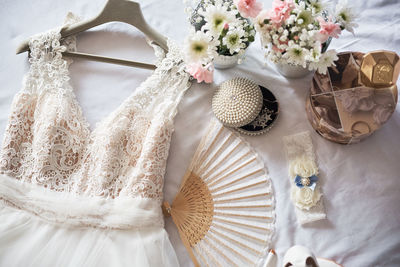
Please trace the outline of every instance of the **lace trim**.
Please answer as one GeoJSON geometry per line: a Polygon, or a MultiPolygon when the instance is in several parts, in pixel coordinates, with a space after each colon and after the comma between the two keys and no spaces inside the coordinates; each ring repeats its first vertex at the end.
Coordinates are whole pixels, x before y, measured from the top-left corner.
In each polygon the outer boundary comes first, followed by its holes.
{"type": "MultiPolygon", "coordinates": [[[[4,137],[3,146],[0,157],[0,173],[6,174],[24,182],[29,182],[56,191],[86,196],[100,196],[104,198],[133,197],[151,198],[161,202],[162,196],[163,180],[177,106],[184,93],[190,86],[189,75],[185,72],[180,47],[171,40],[168,40],[169,51],[166,55],[161,48],[155,48],[159,61],[153,74],[137,88],[131,96],[122,103],[120,107],[98,124],[92,133],[69,83],[68,65],[73,61],[62,58],[62,51],[75,51],[75,37],[69,37],[60,41],[60,28],[35,36],[30,42],[31,53],[30,58],[31,68],[25,79],[22,90],[15,96],[9,121],[4,137]]],[[[79,20],[69,13],[66,26],[79,20]]]]}
{"type": "Polygon", "coordinates": [[[299,188],[294,181],[295,177],[298,175],[305,178],[319,174],[311,138],[309,131],[283,137],[283,140],[285,145],[287,157],[289,164],[289,173],[291,188],[291,200],[295,206],[295,210],[298,221],[302,224],[308,223],[326,218],[322,197],[321,189],[318,181],[313,187],[304,186],[303,188],[299,188]]]}

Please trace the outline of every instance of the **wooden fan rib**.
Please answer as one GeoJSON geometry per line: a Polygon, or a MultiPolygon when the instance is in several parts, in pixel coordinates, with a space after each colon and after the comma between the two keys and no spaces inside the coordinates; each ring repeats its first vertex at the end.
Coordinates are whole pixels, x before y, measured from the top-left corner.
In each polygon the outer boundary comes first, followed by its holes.
{"type": "Polygon", "coordinates": [[[271,196],[270,190],[264,190],[262,186],[269,183],[260,172],[266,170],[258,165],[263,165],[247,146],[243,146],[244,141],[217,123],[213,123],[200,143],[191,162],[188,170],[183,179],[181,195],[176,201],[178,211],[171,213],[172,218],[177,226],[182,239],[186,245],[190,245],[189,252],[197,254],[198,264],[214,266],[221,266],[225,263],[231,266],[237,266],[236,261],[253,264],[254,254],[259,254],[259,248],[268,244],[267,236],[271,233],[270,225],[263,220],[271,220],[270,214],[264,210],[271,207],[270,202],[254,198],[271,196]],[[238,201],[230,206],[226,205],[216,206],[214,205],[238,201]],[[197,180],[201,180],[205,188],[200,189],[197,180]],[[246,213],[245,209],[254,209],[246,213]],[[216,187],[212,191],[210,187],[216,187]],[[200,229],[199,225],[205,226],[200,229]]]}
{"type": "MultiPolygon", "coordinates": [[[[201,157],[202,149],[199,148],[201,148],[205,146],[206,142],[209,138],[210,134],[211,136],[212,131],[207,131],[200,141],[200,142],[192,158],[191,162],[189,166],[188,171],[192,170],[192,172],[195,168],[194,164],[195,165],[199,160],[200,155],[201,157]]],[[[215,121],[211,122],[210,127],[215,125],[215,121]]],[[[183,181],[185,181],[184,179],[183,181]]]]}
{"type": "MultiPolygon", "coordinates": [[[[232,155],[232,154],[243,142],[240,140],[224,158],[220,161],[216,163],[216,165],[203,176],[203,180],[207,180],[212,173],[213,172],[228,158],[232,155]]],[[[215,173],[214,178],[210,178],[210,182],[211,181],[227,170],[231,168],[238,162],[247,156],[252,152],[250,151],[249,151],[243,155],[236,160],[228,166],[216,174],[215,173]]]]}
{"type": "Polygon", "coordinates": [[[271,194],[269,193],[258,193],[260,194],[251,195],[240,197],[226,199],[220,200],[214,200],[214,203],[217,204],[231,202],[235,201],[248,199],[255,198],[259,197],[268,196],[271,194]]]}
{"type": "Polygon", "coordinates": [[[241,187],[228,191],[221,193],[212,195],[214,199],[221,196],[225,196],[231,194],[231,193],[235,193],[239,191],[251,188],[259,185],[265,183],[267,183],[268,182],[264,180],[256,183],[241,187]]]}
{"type": "MultiPolygon", "coordinates": [[[[223,267],[220,262],[219,263],[206,247],[202,244],[200,244],[200,247],[201,245],[203,252],[204,250],[207,255],[207,257],[208,257],[218,266],[223,267]]],[[[203,241],[209,245],[209,243],[205,240],[203,241]]]]}
{"type": "Polygon", "coordinates": [[[262,252],[250,247],[247,245],[234,239],[230,237],[225,235],[226,234],[221,233],[218,231],[211,229],[210,228],[210,232],[215,233],[213,234],[218,235],[227,240],[230,242],[234,243],[241,247],[250,251],[255,255],[257,256],[261,254],[262,252]]]}
{"type": "Polygon", "coordinates": [[[207,261],[204,257],[201,251],[200,252],[198,246],[194,246],[193,248],[196,253],[196,255],[198,255],[203,263],[207,266],[209,267],[209,265],[207,261]]]}
{"type": "MultiPolygon", "coordinates": [[[[236,264],[230,259],[219,249],[212,244],[205,238],[204,237],[203,241],[212,248],[220,254],[220,256],[221,256],[228,262],[233,266],[239,266],[236,264]]],[[[218,265],[220,265],[219,262],[218,265]]],[[[214,259],[215,261],[215,258],[214,259]]]]}
{"type": "Polygon", "coordinates": [[[245,209],[262,208],[269,208],[272,206],[270,205],[248,205],[232,206],[215,206],[214,204],[215,209],[219,209],[223,210],[228,209],[245,209]]]}
{"type": "MultiPolygon", "coordinates": [[[[215,136],[214,139],[211,143],[207,148],[204,153],[203,152],[201,156],[200,154],[200,157],[197,162],[203,162],[205,160],[205,156],[208,154],[209,150],[213,147],[215,143],[218,139],[222,132],[224,128],[222,127],[221,127],[218,132],[215,136]]],[[[197,174],[200,167],[200,166],[195,166],[197,167],[192,170],[197,174]]]]}
{"type": "Polygon", "coordinates": [[[268,242],[267,241],[241,232],[235,230],[224,226],[219,224],[214,223],[211,225],[215,228],[220,229],[226,230],[225,231],[233,233],[248,239],[250,239],[254,241],[258,242],[263,245],[264,245],[268,242]]]}
{"type": "Polygon", "coordinates": [[[190,246],[192,246],[201,240],[209,229],[212,222],[214,208],[213,206],[212,197],[205,182],[194,174],[191,173],[182,189],[177,195],[171,207],[171,215],[174,222],[190,246]]]}
{"type": "Polygon", "coordinates": [[[245,256],[243,255],[239,252],[231,247],[228,246],[223,242],[209,233],[207,233],[207,237],[213,240],[219,244],[221,246],[222,246],[227,249],[232,253],[237,256],[238,256],[243,260],[252,265],[256,263],[253,262],[245,256]]]}
{"type": "Polygon", "coordinates": [[[226,138],[225,139],[222,143],[218,148],[214,154],[207,162],[203,167],[199,168],[199,175],[203,174],[204,170],[206,170],[215,160],[220,154],[222,149],[231,138],[233,137],[233,133],[230,132],[229,136],[226,138]]]}
{"type": "Polygon", "coordinates": [[[244,218],[259,219],[271,220],[271,217],[267,216],[250,215],[238,214],[229,213],[219,212],[214,212],[214,215],[229,217],[240,217],[244,218]]]}
{"type": "Polygon", "coordinates": [[[270,232],[270,229],[258,226],[252,225],[241,223],[234,221],[229,221],[224,219],[216,218],[214,216],[214,220],[222,223],[226,223],[249,228],[260,230],[264,230],[270,232]]]}
{"type": "Polygon", "coordinates": [[[247,174],[243,176],[225,184],[211,190],[209,191],[212,193],[213,193],[227,187],[232,185],[249,177],[259,172],[261,172],[265,169],[261,168],[257,170],[247,174]]]}
{"type": "MultiPolygon", "coordinates": [[[[208,186],[211,187],[219,183],[234,173],[247,166],[253,162],[256,161],[257,158],[255,157],[253,158],[252,158],[242,164],[230,171],[228,173],[217,179],[212,182],[211,181],[211,180],[207,182],[208,186]]],[[[219,176],[215,176],[215,178],[219,176]]]]}

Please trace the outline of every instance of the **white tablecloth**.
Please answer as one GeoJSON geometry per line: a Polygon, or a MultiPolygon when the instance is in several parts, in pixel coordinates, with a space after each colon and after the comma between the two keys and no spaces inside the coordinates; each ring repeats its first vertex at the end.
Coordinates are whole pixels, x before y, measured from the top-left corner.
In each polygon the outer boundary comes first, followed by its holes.
{"type": "MultiPolygon", "coordinates": [[[[194,84],[187,93],[179,107],[165,178],[165,199],[171,201],[176,193],[185,170],[212,115],[210,101],[217,84],[234,76],[245,76],[270,89],[279,100],[281,111],[276,125],[268,134],[257,137],[245,137],[261,155],[272,177],[276,200],[276,230],[272,246],[277,252],[280,262],[285,251],[291,246],[297,244],[308,246],[319,256],[333,259],[345,266],[400,266],[400,143],[399,139],[400,125],[400,110],[399,106],[384,127],[362,143],[349,146],[338,145],[325,140],[315,133],[307,120],[305,112],[305,99],[310,86],[311,77],[289,80],[281,76],[271,64],[264,66],[263,56],[258,39],[248,50],[246,62],[230,70],[216,71],[214,85],[194,84]],[[293,206],[289,199],[289,181],[282,137],[305,130],[311,131],[320,169],[325,205],[328,219],[303,227],[297,223],[293,206]]],[[[4,132],[12,99],[20,87],[23,75],[28,69],[27,54],[15,55],[15,49],[21,41],[34,34],[60,25],[68,10],[85,18],[91,18],[101,10],[104,0],[45,0],[39,1],[1,0],[0,5],[0,54],[0,135],[4,132]]],[[[151,71],[87,61],[77,60],[71,67],[72,84],[76,91],[84,113],[92,125],[111,112],[149,75],[151,71]]],[[[368,51],[380,49],[393,50],[400,54],[400,4],[399,0],[367,1],[352,1],[360,16],[355,37],[346,32],[338,40],[334,39],[330,47],[342,51],[368,51]]],[[[78,50],[93,53],[148,62],[154,61],[155,57],[140,32],[131,26],[120,23],[110,23],[78,35],[78,50]]],[[[184,39],[188,29],[181,0],[167,1],[141,0],[144,15],[147,21],[161,33],[180,42],[184,39]]],[[[180,240],[176,229],[171,220],[167,220],[166,227],[182,266],[192,266],[191,262],[180,240]]],[[[270,1],[263,1],[265,6],[270,6],[270,1]]]]}

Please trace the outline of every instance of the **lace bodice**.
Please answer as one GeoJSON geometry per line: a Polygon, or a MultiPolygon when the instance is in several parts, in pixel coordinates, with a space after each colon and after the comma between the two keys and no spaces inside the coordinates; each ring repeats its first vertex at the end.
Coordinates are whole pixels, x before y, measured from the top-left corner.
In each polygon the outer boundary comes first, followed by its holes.
{"type": "MultiPolygon", "coordinates": [[[[176,108],[184,92],[189,86],[189,76],[185,72],[179,47],[172,41],[168,40],[169,52],[165,55],[162,49],[155,45],[158,60],[157,68],[152,75],[137,88],[118,108],[102,121],[91,131],[70,85],[68,68],[71,61],[62,57],[62,51],[75,51],[75,37],[69,37],[60,41],[60,28],[36,36],[30,40],[30,69],[25,78],[22,89],[15,97],[12,104],[11,113],[4,137],[0,163],[1,172],[23,182],[35,184],[52,190],[87,196],[100,196],[106,198],[117,198],[121,196],[127,196],[156,199],[161,201],[162,197],[163,180],[176,108]]],[[[76,18],[70,15],[67,23],[75,22],[76,18]]]]}

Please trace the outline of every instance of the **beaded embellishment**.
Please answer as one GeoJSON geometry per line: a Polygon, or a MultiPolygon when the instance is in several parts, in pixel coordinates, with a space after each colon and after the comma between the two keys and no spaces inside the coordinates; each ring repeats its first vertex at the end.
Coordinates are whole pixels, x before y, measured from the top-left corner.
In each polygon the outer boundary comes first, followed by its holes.
{"type": "Polygon", "coordinates": [[[279,106],[276,98],[270,90],[262,86],[258,85],[252,81],[246,78],[235,78],[230,80],[223,82],[216,91],[213,97],[212,103],[212,107],[215,115],[225,126],[234,128],[239,132],[248,135],[259,135],[265,133],[271,129],[278,116],[279,110],[279,106]]]}
{"type": "Polygon", "coordinates": [[[238,128],[237,129],[238,132],[248,135],[259,135],[263,134],[267,132],[272,128],[276,121],[279,113],[279,104],[276,98],[269,89],[262,86],[259,86],[262,92],[263,96],[263,106],[260,113],[253,121],[248,124],[238,128]]]}
{"type": "Polygon", "coordinates": [[[326,218],[322,197],[321,189],[319,184],[319,180],[317,176],[319,172],[314,152],[310,134],[308,131],[283,137],[289,163],[289,173],[291,188],[291,200],[295,207],[297,218],[300,224],[303,224],[319,220],[326,218]]]}
{"type": "Polygon", "coordinates": [[[226,126],[231,127],[241,127],[253,121],[259,114],[263,105],[263,95],[258,85],[246,78],[239,77],[224,82],[219,86],[214,95],[212,101],[212,108],[216,117],[226,126]]]}

